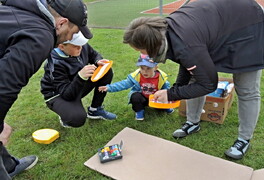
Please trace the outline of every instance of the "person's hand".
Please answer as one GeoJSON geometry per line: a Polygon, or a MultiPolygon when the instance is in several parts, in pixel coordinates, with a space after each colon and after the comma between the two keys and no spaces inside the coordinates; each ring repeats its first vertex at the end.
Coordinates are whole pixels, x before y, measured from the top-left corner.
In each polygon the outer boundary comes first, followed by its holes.
{"type": "Polygon", "coordinates": [[[12,130],[11,126],[10,126],[6,123],[4,123],[4,128],[2,132],[0,134],[0,141],[4,144],[2,145],[6,146],[9,140],[10,135],[11,137],[12,130]]]}
{"type": "Polygon", "coordinates": [[[87,79],[92,76],[94,72],[97,67],[94,65],[88,65],[84,66],[79,72],[79,75],[83,78],[87,79]]]}
{"type": "Polygon", "coordinates": [[[110,61],[106,59],[102,59],[98,61],[97,62],[98,67],[99,65],[103,65],[108,62],[110,61]]]}
{"type": "Polygon", "coordinates": [[[154,93],[154,97],[155,101],[158,101],[162,103],[167,103],[168,101],[167,90],[160,90],[154,93]]]}
{"type": "Polygon", "coordinates": [[[106,92],[108,90],[107,86],[102,86],[98,87],[99,92],[106,92]]]}

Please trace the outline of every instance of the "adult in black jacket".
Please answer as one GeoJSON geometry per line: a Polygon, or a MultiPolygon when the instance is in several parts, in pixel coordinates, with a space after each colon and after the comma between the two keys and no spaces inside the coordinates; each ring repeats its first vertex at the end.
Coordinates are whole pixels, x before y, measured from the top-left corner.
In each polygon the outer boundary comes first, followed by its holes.
{"type": "Polygon", "coordinates": [[[80,32],[73,35],[73,39],[58,45],[58,48],[53,49],[51,53],[51,57],[45,65],[44,68],[45,71],[44,76],[41,80],[41,91],[44,96],[45,102],[50,109],[59,115],[60,122],[63,127],[81,127],[86,121],[87,116],[92,119],[102,119],[111,120],[116,119],[116,115],[105,110],[102,105],[107,92],[99,92],[98,87],[100,86],[104,86],[111,83],[113,75],[112,69],[109,70],[102,78],[95,82],[92,82],[90,78],[93,74],[98,65],[102,65],[109,60],[104,59],[101,55],[88,44],[88,40],[80,32]],[[88,113],[86,113],[82,103],[82,99],[89,94],[93,89],[94,91],[91,106],[87,109],[88,113]]]}
{"type": "MultiPolygon", "coordinates": [[[[42,63],[49,55],[55,45],[71,39],[73,34],[81,30],[87,38],[91,38],[92,36],[89,30],[86,26],[87,18],[87,11],[86,7],[81,0],[47,0],[1,0],[2,5],[0,5],[0,38],[0,140],[4,143],[11,132],[5,129],[8,128],[8,124],[4,126],[4,120],[8,111],[17,98],[18,95],[22,88],[27,84],[29,79],[40,67],[42,63]]],[[[0,141],[0,179],[9,179],[24,170],[32,167],[37,161],[37,156],[29,156],[21,159],[17,159],[11,156],[0,141]]]]}
{"type": "Polygon", "coordinates": [[[168,90],[161,90],[155,93],[155,98],[160,101],[187,99],[196,98],[192,100],[196,107],[191,106],[187,101],[188,113],[196,114],[197,119],[192,119],[187,116],[187,121],[181,129],[177,129],[173,134],[174,137],[184,137],[189,134],[196,132],[200,129],[199,120],[204,102],[204,95],[214,91],[217,87],[218,81],[218,72],[233,73],[235,88],[238,96],[239,110],[239,132],[238,137],[233,146],[224,153],[230,157],[236,159],[241,159],[249,146],[249,141],[252,137],[258,119],[260,108],[260,94],[259,90],[260,84],[261,71],[264,67],[263,55],[264,49],[264,31],[263,26],[264,17],[262,8],[255,0],[197,0],[182,7],[165,18],[159,17],[144,17],[133,20],[129,25],[124,35],[124,43],[128,43],[134,49],[147,54],[157,62],[164,62],[169,59],[179,64],[179,73],[176,81],[172,88],[168,90]]]}

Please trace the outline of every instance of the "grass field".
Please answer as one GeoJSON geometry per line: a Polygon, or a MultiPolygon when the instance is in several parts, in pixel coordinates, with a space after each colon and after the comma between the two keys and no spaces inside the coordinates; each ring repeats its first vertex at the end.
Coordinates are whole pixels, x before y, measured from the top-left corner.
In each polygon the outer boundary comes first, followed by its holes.
{"type": "MultiPolygon", "coordinates": [[[[7,115],[6,122],[10,124],[13,128],[13,133],[7,148],[11,154],[18,157],[22,157],[33,153],[39,157],[39,163],[32,169],[13,178],[17,180],[70,180],[74,179],[91,180],[104,180],[108,178],[84,166],[83,163],[96,153],[98,148],[103,146],[114,136],[125,127],[128,127],[175,142],[210,155],[226,159],[223,152],[232,145],[237,136],[238,121],[237,120],[237,102],[236,98],[223,125],[206,122],[201,122],[201,130],[198,134],[191,135],[183,139],[174,139],[172,136],[173,131],[178,128],[185,122],[185,118],[179,117],[177,111],[173,115],[168,115],[151,109],[147,109],[145,122],[134,121],[134,114],[130,105],[127,104],[127,96],[128,90],[116,93],[109,93],[106,98],[104,104],[106,109],[117,114],[119,118],[114,121],[92,120],[88,120],[83,127],[75,129],[66,129],[60,126],[57,115],[51,111],[46,107],[40,91],[39,81],[43,73],[43,67],[30,79],[29,84],[25,87],[19,95],[19,97],[7,115]],[[33,141],[31,136],[34,131],[42,128],[52,128],[60,131],[60,138],[51,144],[47,145],[39,144],[33,141]]],[[[139,54],[122,43],[123,30],[97,29],[91,29],[95,37],[88,42],[106,58],[114,61],[113,67],[114,73],[113,83],[126,78],[127,74],[136,69],[135,63],[139,54]]],[[[257,169],[263,168],[264,155],[263,154],[264,125],[263,120],[264,113],[262,108],[259,122],[256,129],[254,138],[251,140],[252,147],[243,159],[235,162],[244,165],[257,169]]],[[[175,80],[178,67],[176,63],[169,61],[165,64],[160,65],[160,68],[169,74],[169,80],[172,84],[175,80]]],[[[91,99],[91,93],[88,97],[83,99],[84,106],[89,106],[91,99]]],[[[231,76],[224,74],[219,75],[229,77],[231,76]]]]}
{"type": "MultiPolygon", "coordinates": [[[[122,28],[126,27],[131,20],[140,16],[156,16],[160,14],[143,14],[140,12],[157,7],[159,7],[159,0],[132,0],[134,1],[128,0],[99,0],[97,1],[85,1],[87,2],[88,10],[88,14],[89,18],[88,23],[89,27],[93,27],[122,28]]],[[[166,4],[174,1],[176,0],[164,0],[162,4],[166,4]]]]}
{"type": "MultiPolygon", "coordinates": [[[[151,9],[156,8],[160,6],[160,0],[83,0],[87,4],[88,10],[88,23],[89,27],[106,28],[124,28],[128,25],[130,21],[140,16],[159,16],[159,12],[156,14],[145,14],[141,12],[151,9]]],[[[169,3],[174,2],[178,0],[162,0],[162,4],[163,6],[169,3]]],[[[182,3],[180,0],[178,5],[175,4],[175,10],[178,9],[179,5],[184,3],[186,0],[182,0],[182,3]]],[[[264,0],[258,0],[256,1],[264,6],[264,0]]],[[[163,12],[163,16],[167,16],[167,14],[163,12]]],[[[172,5],[172,9],[174,8],[172,5]]]]}

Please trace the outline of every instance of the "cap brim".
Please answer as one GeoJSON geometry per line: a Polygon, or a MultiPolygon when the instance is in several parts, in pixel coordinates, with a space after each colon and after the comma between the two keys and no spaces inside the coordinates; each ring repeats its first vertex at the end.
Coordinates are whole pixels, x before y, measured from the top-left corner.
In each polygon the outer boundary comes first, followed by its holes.
{"type": "Polygon", "coordinates": [[[93,37],[93,36],[88,27],[86,26],[79,26],[79,29],[85,37],[85,38],[90,39],[93,37]]]}
{"type": "Polygon", "coordinates": [[[78,32],[82,35],[78,35],[80,36],[74,38],[71,40],[69,40],[62,43],[64,44],[72,44],[78,46],[82,46],[86,44],[87,44],[88,40],[88,39],[85,38],[80,31],[78,32]]]}
{"type": "Polygon", "coordinates": [[[152,68],[158,65],[156,64],[143,62],[139,62],[135,65],[140,66],[146,66],[152,68]]]}

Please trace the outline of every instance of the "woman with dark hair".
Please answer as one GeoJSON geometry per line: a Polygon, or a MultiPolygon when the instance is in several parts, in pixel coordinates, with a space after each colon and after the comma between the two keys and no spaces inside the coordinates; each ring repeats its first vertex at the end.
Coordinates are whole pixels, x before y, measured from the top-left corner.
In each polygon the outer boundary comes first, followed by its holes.
{"type": "Polygon", "coordinates": [[[172,88],[168,90],[161,90],[156,92],[154,96],[158,101],[168,101],[184,99],[189,99],[187,102],[187,121],[181,128],[176,130],[173,134],[174,138],[184,137],[200,130],[200,117],[205,100],[205,95],[212,92],[217,88],[218,80],[218,72],[232,73],[236,92],[238,96],[238,106],[239,130],[238,137],[233,145],[224,153],[229,157],[236,159],[241,159],[250,146],[249,141],[252,137],[259,115],[261,99],[260,92],[260,81],[262,69],[264,68],[263,54],[264,34],[263,35],[264,16],[262,7],[255,0],[242,0],[238,1],[228,0],[197,0],[182,7],[165,18],[161,17],[141,17],[134,20],[130,23],[125,32],[123,42],[128,44],[136,50],[148,55],[156,61],[165,63],[167,58],[179,64],[179,71],[177,79],[172,88]]]}

